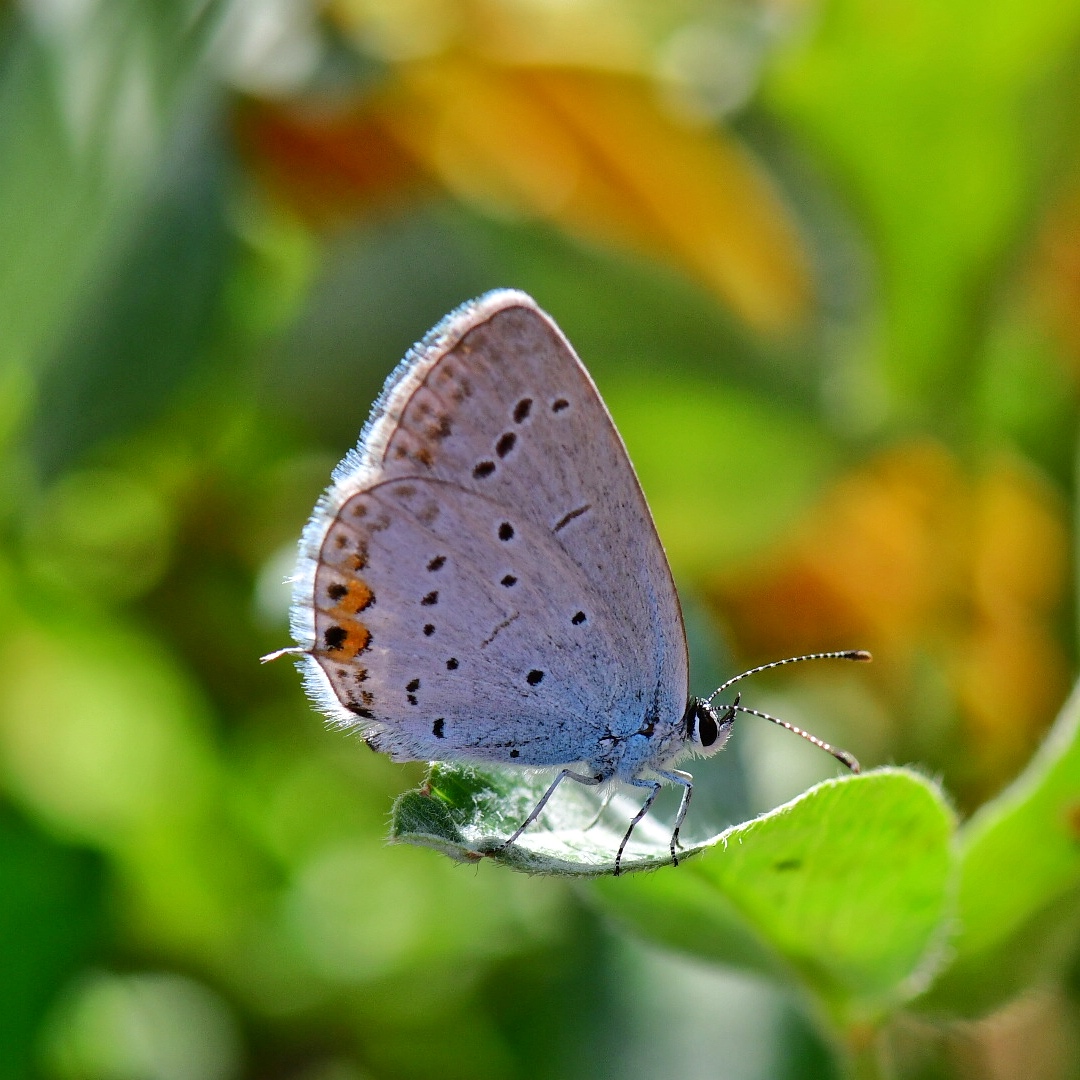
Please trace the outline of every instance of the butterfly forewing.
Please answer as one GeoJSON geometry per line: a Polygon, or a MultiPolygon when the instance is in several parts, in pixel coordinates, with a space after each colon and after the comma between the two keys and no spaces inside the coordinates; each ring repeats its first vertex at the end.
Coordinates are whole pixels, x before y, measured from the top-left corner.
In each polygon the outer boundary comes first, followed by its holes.
{"type": "Polygon", "coordinates": [[[554,324],[523,294],[504,291],[488,295],[448,317],[395,371],[355,452],[344,461],[305,534],[294,597],[294,634],[311,653],[307,674],[323,706],[337,721],[358,724],[377,746],[403,759],[453,757],[547,765],[589,759],[588,747],[607,734],[628,734],[650,716],[681,715],[687,695],[686,645],[677,598],[661,545],[624,447],[588,374],[554,324]]]}

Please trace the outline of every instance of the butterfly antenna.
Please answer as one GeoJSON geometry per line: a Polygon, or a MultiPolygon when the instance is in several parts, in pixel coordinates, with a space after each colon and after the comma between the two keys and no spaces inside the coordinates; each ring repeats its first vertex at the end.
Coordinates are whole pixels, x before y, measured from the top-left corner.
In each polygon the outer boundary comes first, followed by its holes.
{"type": "Polygon", "coordinates": [[[872,660],[871,654],[865,650],[843,650],[807,654],[768,663],[755,667],[733,677],[722,684],[707,699],[710,703],[719,695],[736,683],[748,677],[773,668],[795,663],[828,659],[841,659],[862,662],[868,662],[872,660]]]}
{"type": "Polygon", "coordinates": [[[754,715],[772,722],[805,739],[831,755],[843,764],[853,773],[858,774],[862,770],[858,761],[851,753],[835,747],[816,736],[787,721],[781,719],[759,710],[743,706],[737,700],[727,708],[739,712],[754,715]]]}

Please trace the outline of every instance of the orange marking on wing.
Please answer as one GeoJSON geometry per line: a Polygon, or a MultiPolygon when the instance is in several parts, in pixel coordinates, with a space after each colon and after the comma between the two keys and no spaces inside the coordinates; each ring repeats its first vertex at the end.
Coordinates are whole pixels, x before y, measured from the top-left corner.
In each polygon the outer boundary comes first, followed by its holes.
{"type": "Polygon", "coordinates": [[[348,633],[345,646],[352,658],[367,649],[371,640],[371,633],[365,625],[356,620],[350,620],[346,626],[348,633]]]}
{"type": "Polygon", "coordinates": [[[366,582],[359,578],[355,578],[347,583],[347,592],[337,605],[335,609],[351,614],[358,613],[370,606],[374,599],[374,594],[366,582]]]}
{"type": "Polygon", "coordinates": [[[331,654],[336,661],[351,660],[367,649],[371,640],[371,632],[364,624],[351,617],[334,617],[330,622],[328,634],[324,628],[322,635],[324,651],[331,654]]]}

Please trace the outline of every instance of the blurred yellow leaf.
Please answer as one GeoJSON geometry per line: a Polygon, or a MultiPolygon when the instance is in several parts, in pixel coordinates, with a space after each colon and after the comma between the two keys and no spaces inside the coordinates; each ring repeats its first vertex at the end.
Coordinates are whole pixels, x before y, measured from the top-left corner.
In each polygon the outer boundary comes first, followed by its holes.
{"type": "Polygon", "coordinates": [[[656,50],[682,28],[699,25],[703,15],[700,0],[670,0],[660,5],[651,0],[575,0],[571,3],[536,0],[332,0],[327,12],[338,28],[364,52],[392,63],[456,50],[469,52],[502,64],[554,64],[641,73],[652,67],[656,50]]]}

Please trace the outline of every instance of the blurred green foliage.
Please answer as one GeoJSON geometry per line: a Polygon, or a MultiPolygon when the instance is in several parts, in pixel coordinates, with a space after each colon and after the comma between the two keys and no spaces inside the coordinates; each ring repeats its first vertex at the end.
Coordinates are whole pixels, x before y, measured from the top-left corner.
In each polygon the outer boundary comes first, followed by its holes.
{"type": "MultiPolygon", "coordinates": [[[[23,0],[0,7],[0,1013],[0,1078],[172,1080],[542,1077],[1077,1076],[1080,785],[1073,706],[1028,766],[1075,678],[1075,428],[1080,349],[1080,7],[1061,0],[993,4],[822,0],[821,4],[634,0],[341,0],[333,5],[235,0],[23,0]],[[285,578],[302,524],[394,362],[447,310],[486,287],[523,287],[556,317],[596,377],[636,462],[687,603],[696,693],[710,689],[737,664],[832,646],[872,648],[875,666],[762,680],[753,701],[853,750],[866,767],[904,761],[939,778],[964,820],[959,830],[923,781],[930,847],[948,855],[957,918],[891,884],[889,852],[918,861],[889,828],[865,829],[814,855],[806,905],[756,890],[771,831],[813,823],[815,801],[871,788],[878,776],[813,789],[796,811],[746,826],[743,854],[697,856],[683,868],[589,885],[454,864],[430,851],[385,845],[392,799],[423,776],[319,725],[287,664],[260,669],[257,657],[287,643],[285,578]],[[844,853],[858,851],[878,893],[844,884],[854,953],[879,931],[893,967],[818,966],[831,889],[856,879],[844,853]],[[739,964],[735,939],[791,960],[739,964]],[[955,931],[919,950],[931,923],[955,931]]],[[[688,838],[707,837],[794,797],[830,772],[831,760],[779,731],[743,724],[725,755],[699,768],[688,838]]]]}

